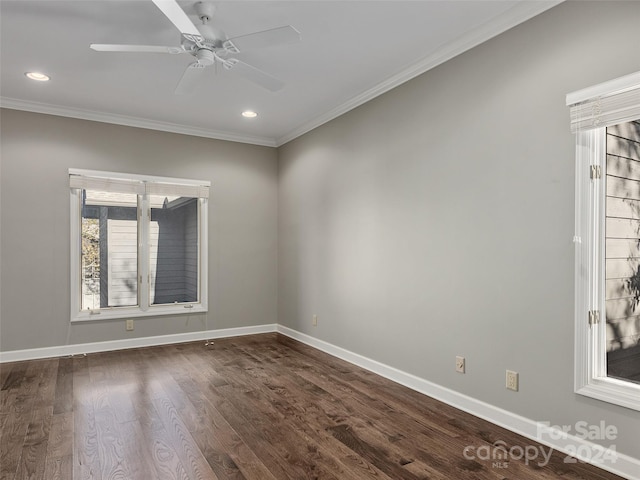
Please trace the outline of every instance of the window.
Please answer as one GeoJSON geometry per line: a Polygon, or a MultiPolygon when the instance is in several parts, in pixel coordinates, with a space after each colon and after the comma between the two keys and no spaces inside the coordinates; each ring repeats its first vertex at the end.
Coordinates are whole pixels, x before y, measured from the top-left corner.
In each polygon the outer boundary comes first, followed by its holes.
{"type": "Polygon", "coordinates": [[[209,182],[69,169],[71,197],[71,321],[202,312],[207,311],[207,205],[209,182]]]}
{"type": "Polygon", "coordinates": [[[640,72],[567,95],[567,104],[571,106],[572,131],[576,132],[576,221],[574,242],[576,246],[575,343],[575,391],[581,394],[640,411],[640,72]]]}

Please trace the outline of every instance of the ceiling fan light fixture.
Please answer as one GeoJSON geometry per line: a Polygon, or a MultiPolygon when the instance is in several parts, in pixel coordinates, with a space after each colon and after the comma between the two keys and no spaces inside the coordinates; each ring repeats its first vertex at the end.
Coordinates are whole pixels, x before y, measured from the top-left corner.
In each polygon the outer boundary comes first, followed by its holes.
{"type": "Polygon", "coordinates": [[[246,118],[254,118],[258,116],[258,115],[255,111],[249,110],[247,110],[242,112],[242,116],[246,118]]]}
{"type": "Polygon", "coordinates": [[[43,82],[49,81],[50,79],[51,78],[47,75],[42,73],[36,72],[26,72],[25,75],[28,78],[32,80],[43,82]]]}

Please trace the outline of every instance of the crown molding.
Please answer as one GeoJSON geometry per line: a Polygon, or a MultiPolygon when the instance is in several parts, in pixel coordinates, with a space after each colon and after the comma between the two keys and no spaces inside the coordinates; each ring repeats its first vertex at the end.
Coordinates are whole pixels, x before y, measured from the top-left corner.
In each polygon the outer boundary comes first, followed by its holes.
{"type": "Polygon", "coordinates": [[[156,121],[148,119],[61,106],[4,97],[0,97],[0,107],[6,108],[134,127],[228,141],[271,147],[278,147],[336,118],[443,63],[563,2],[565,0],[523,0],[504,13],[472,31],[441,47],[428,56],[373,87],[322,114],[314,116],[295,129],[278,138],[263,137],[240,135],[229,132],[215,131],[166,122],[156,121]]]}
{"type": "Polygon", "coordinates": [[[526,21],[563,2],[564,0],[530,1],[526,0],[520,2],[503,14],[482,25],[474,30],[443,46],[422,60],[414,64],[368,90],[356,96],[321,115],[313,118],[287,134],[277,139],[276,146],[280,146],[334,119],[400,85],[428,71],[490,39],[526,21]]]}
{"type": "Polygon", "coordinates": [[[272,138],[240,135],[227,132],[215,131],[177,124],[152,120],[148,119],[75,108],[43,103],[27,101],[5,97],[0,97],[0,107],[4,108],[59,116],[106,123],[188,135],[227,141],[271,147],[277,147],[276,143],[272,138]]]}

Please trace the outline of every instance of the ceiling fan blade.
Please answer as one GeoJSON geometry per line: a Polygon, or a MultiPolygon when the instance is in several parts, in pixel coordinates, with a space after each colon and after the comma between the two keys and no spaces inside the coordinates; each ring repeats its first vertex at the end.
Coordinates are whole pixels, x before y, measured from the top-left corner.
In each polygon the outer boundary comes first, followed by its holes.
{"type": "Polygon", "coordinates": [[[183,35],[197,38],[202,39],[201,34],[193,23],[175,0],[153,0],[153,2],[174,25],[183,35]]]}
{"type": "Polygon", "coordinates": [[[181,79],[175,89],[174,93],[179,95],[188,94],[192,92],[201,80],[206,67],[206,66],[197,62],[188,65],[181,79]]]}
{"type": "Polygon", "coordinates": [[[161,53],[178,54],[186,52],[182,47],[158,46],[138,45],[105,44],[91,44],[89,47],[95,51],[104,52],[120,52],[143,53],[161,53]]]}
{"type": "Polygon", "coordinates": [[[237,53],[253,49],[298,42],[301,38],[300,33],[293,27],[289,25],[285,26],[240,36],[229,39],[224,42],[224,47],[232,53],[237,53]]]}
{"type": "Polygon", "coordinates": [[[231,71],[246,79],[255,83],[270,91],[274,92],[283,88],[284,82],[255,67],[233,58],[224,61],[223,65],[226,69],[231,71]]]}

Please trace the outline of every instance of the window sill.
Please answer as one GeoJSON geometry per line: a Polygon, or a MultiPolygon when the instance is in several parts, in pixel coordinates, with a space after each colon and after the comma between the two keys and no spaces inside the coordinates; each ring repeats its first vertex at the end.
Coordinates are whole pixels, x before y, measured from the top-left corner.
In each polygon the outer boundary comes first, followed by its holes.
{"type": "Polygon", "coordinates": [[[593,398],[634,410],[640,411],[640,385],[607,377],[594,377],[587,383],[576,387],[575,392],[581,395],[593,398]]]}
{"type": "Polygon", "coordinates": [[[87,310],[79,312],[71,317],[71,322],[86,322],[121,319],[144,317],[154,317],[172,315],[187,315],[199,313],[206,313],[208,310],[205,305],[192,303],[185,303],[181,304],[159,305],[149,307],[146,311],[136,307],[119,307],[109,308],[91,311],[87,310]]]}

